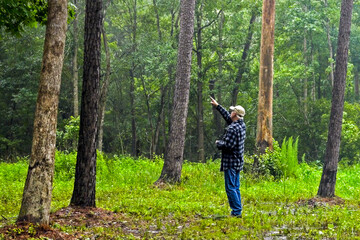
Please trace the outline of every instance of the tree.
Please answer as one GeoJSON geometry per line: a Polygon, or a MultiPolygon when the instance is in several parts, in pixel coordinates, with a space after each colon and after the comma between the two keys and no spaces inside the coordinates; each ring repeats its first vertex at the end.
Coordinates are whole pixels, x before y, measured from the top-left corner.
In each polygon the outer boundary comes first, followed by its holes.
{"type": "Polygon", "coordinates": [[[261,45],[260,56],[259,91],[259,95],[257,127],[256,145],[260,153],[264,153],[266,148],[268,147],[272,150],[272,118],[273,96],[273,66],[274,44],[275,13],[275,0],[263,0],[262,17],[261,45]]]}
{"type": "Polygon", "coordinates": [[[332,103],[331,108],[329,128],[323,170],[319,188],[317,194],[322,197],[335,197],[335,189],[337,170],[339,156],[341,135],[343,115],[345,90],[348,56],[348,52],[350,37],[351,21],[353,4],[353,0],[343,0],[341,6],[341,12],[339,28],[338,43],[334,79],[334,83],[332,95],[332,103]]]}
{"type": "Polygon", "coordinates": [[[100,74],[101,42],[102,10],[102,0],[94,0],[96,1],[86,0],[84,48],[84,61],[83,82],[81,106],[80,120],[79,141],[76,168],[74,188],[73,194],[71,200],[71,205],[84,206],[95,206],[96,165],[96,145],[97,129],[98,113],[100,74]]]}
{"type": "Polygon", "coordinates": [[[67,0],[48,0],[48,18],[47,23],[43,57],[35,116],[33,137],[31,154],[26,182],[25,184],[20,212],[18,217],[18,221],[29,221],[34,223],[49,224],[50,211],[54,170],[57,117],[60,88],[67,26],[67,18],[68,14],[67,7],[67,0]]]}
{"type": "MultiPolygon", "coordinates": [[[[79,105],[78,98],[78,50],[79,46],[78,41],[78,17],[79,13],[77,8],[74,18],[73,23],[73,32],[74,44],[73,49],[72,64],[72,68],[73,88],[73,115],[74,117],[78,117],[79,113],[78,112],[78,103],[79,105]]],[[[74,0],[74,4],[76,5],[78,0],[74,0]]]]}
{"type": "Polygon", "coordinates": [[[48,3],[44,0],[0,0],[0,28],[4,27],[6,31],[10,32],[15,35],[20,35],[20,33],[24,31],[24,26],[35,26],[39,23],[44,24],[46,23],[46,14],[48,10],[48,3]]]}
{"type": "Polygon", "coordinates": [[[180,19],[180,32],[179,39],[178,56],[176,72],[176,80],[174,94],[174,99],[171,118],[171,126],[169,135],[169,139],[167,147],[167,153],[164,160],[164,165],[160,177],[156,183],[167,182],[175,183],[180,181],[183,159],[185,140],[186,126],[186,122],[188,110],[190,83],[191,61],[193,43],[194,23],[195,0],[181,0],[180,19]]]}

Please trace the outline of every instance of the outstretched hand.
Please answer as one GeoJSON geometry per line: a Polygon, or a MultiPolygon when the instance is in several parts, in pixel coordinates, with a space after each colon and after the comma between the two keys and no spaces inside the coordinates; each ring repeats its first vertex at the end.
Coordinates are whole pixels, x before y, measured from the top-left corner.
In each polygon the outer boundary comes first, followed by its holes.
{"type": "Polygon", "coordinates": [[[211,104],[215,107],[217,107],[219,105],[215,99],[210,96],[211,102],[211,104]]]}

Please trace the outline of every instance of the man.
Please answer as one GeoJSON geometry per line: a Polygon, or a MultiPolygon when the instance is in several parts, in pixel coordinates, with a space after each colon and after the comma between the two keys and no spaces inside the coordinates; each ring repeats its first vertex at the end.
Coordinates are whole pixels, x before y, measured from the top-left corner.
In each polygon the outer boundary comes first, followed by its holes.
{"type": "Polygon", "coordinates": [[[242,208],[240,190],[240,172],[243,168],[244,158],[244,144],[246,136],[246,127],[243,118],[245,114],[245,109],[241,106],[231,106],[230,109],[231,113],[226,110],[214,99],[210,97],[211,99],[211,103],[221,114],[229,126],[228,127],[224,135],[222,140],[216,140],[216,145],[218,149],[222,151],[221,167],[220,171],[224,171],[225,187],[230,207],[232,208],[231,216],[242,217],[242,208]]]}

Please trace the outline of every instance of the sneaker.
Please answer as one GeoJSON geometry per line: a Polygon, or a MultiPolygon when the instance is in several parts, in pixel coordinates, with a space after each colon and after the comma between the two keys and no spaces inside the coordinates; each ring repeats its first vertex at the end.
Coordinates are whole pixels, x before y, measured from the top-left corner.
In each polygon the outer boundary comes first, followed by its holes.
{"type": "Polygon", "coordinates": [[[234,215],[236,214],[232,214],[230,215],[231,217],[242,218],[242,214],[234,215]]]}

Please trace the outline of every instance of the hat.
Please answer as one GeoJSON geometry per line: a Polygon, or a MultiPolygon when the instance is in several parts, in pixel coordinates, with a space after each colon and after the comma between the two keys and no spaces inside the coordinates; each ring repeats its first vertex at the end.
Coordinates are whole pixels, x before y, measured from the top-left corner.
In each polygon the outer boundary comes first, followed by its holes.
{"type": "Polygon", "coordinates": [[[230,110],[235,112],[235,113],[241,117],[244,117],[245,113],[245,110],[242,106],[238,105],[236,106],[232,106],[231,105],[230,110]]]}

